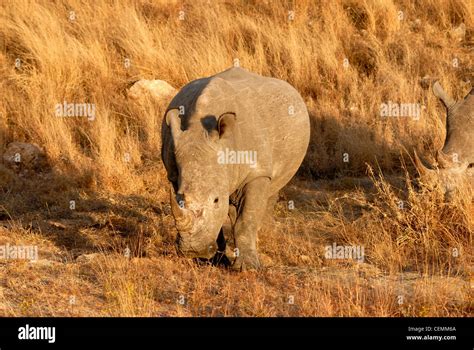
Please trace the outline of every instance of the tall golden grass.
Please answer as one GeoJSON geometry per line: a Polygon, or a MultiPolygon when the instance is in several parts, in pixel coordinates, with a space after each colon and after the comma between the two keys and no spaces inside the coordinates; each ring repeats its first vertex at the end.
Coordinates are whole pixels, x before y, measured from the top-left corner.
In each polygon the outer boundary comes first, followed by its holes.
{"type": "Polygon", "coordinates": [[[73,169],[76,174],[92,174],[102,183],[118,186],[123,182],[140,184],[140,177],[132,177],[145,160],[158,158],[160,142],[158,132],[163,106],[136,106],[125,98],[124,91],[129,82],[142,78],[163,79],[178,88],[193,79],[210,75],[230,67],[237,58],[242,66],[255,72],[280,78],[293,84],[305,98],[312,117],[312,141],[304,167],[315,175],[326,175],[341,171],[360,173],[365,170],[365,163],[377,160],[384,170],[398,166],[399,148],[429,151],[443,142],[442,107],[428,91],[422,89],[418,81],[425,76],[438,77],[453,95],[460,97],[469,89],[463,82],[473,78],[472,61],[473,5],[471,1],[425,1],[415,4],[409,1],[302,1],[288,2],[258,1],[200,1],[196,2],[156,1],[91,2],[70,0],[53,2],[41,1],[2,1],[0,20],[0,51],[2,99],[0,118],[0,151],[12,140],[27,140],[43,145],[53,163],[60,169],[73,169]],[[64,101],[96,104],[98,119],[89,123],[85,118],[63,119],[54,116],[54,106],[64,101]],[[379,111],[380,102],[422,103],[426,107],[418,121],[407,118],[381,118],[379,111]],[[463,22],[468,34],[461,42],[450,33],[463,22]],[[131,154],[131,164],[123,164],[123,153],[131,154]],[[342,153],[350,154],[349,166],[342,161],[342,153]],[[458,59],[458,68],[452,66],[453,59],[458,59]],[[15,68],[16,58],[20,60],[21,67],[15,68]],[[125,59],[132,65],[126,69],[125,59]],[[344,59],[348,60],[349,66],[345,68],[344,59]]]}
{"type": "Polygon", "coordinates": [[[473,82],[474,2],[466,0],[382,1],[139,1],[6,1],[0,2],[0,155],[11,141],[33,142],[44,148],[53,172],[24,179],[0,164],[0,220],[0,243],[38,244],[43,258],[39,263],[1,262],[6,278],[0,280],[0,315],[141,315],[364,316],[463,316],[473,312],[468,280],[472,259],[472,210],[465,201],[446,204],[435,187],[415,190],[402,158],[414,148],[428,157],[444,142],[444,109],[422,82],[423,77],[439,78],[449,93],[462,98],[473,82]],[[248,70],[289,81],[303,96],[310,112],[312,139],[300,176],[286,189],[275,211],[276,218],[265,224],[258,241],[266,269],[257,273],[233,274],[219,268],[196,265],[175,255],[172,245],[175,233],[166,200],[166,177],[160,158],[160,124],[165,105],[150,99],[145,105],[127,99],[126,89],[137,79],[162,79],[179,88],[191,80],[221,71],[238,62],[248,70]],[[324,246],[334,243],[365,246],[366,258],[364,264],[324,259],[324,246]],[[380,104],[388,102],[423,104],[421,119],[380,117],[380,104]],[[95,103],[96,119],[55,117],[55,105],[62,102],[95,103]],[[99,251],[99,255],[81,263],[76,257],[99,251]],[[455,30],[463,23],[467,30],[461,39],[455,30]],[[67,207],[70,199],[78,201],[75,213],[67,207]],[[124,258],[123,250],[130,246],[132,259],[124,258]],[[295,201],[295,210],[288,210],[287,200],[295,201]],[[348,176],[369,176],[360,180],[348,176]],[[342,161],[346,152],[350,162],[342,161]]]}

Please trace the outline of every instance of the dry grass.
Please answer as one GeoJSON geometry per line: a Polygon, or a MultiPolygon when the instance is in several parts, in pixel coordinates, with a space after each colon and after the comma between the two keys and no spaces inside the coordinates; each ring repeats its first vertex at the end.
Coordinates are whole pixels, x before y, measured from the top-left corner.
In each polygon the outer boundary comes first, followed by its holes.
{"type": "Polygon", "coordinates": [[[471,285],[473,214],[471,203],[444,204],[437,188],[415,190],[402,164],[405,150],[417,149],[428,157],[443,142],[442,107],[420,83],[422,76],[438,77],[455,97],[462,97],[473,80],[474,6],[471,1],[340,1],[320,2],[226,1],[196,2],[150,1],[92,2],[74,1],[3,1],[0,6],[0,154],[11,141],[35,142],[45,149],[52,171],[25,176],[0,165],[0,243],[39,245],[39,262],[0,260],[0,315],[196,316],[201,315],[302,316],[461,316],[473,314],[471,285]],[[172,245],[175,233],[166,197],[166,177],[159,155],[160,146],[159,129],[164,105],[151,101],[145,106],[127,99],[125,92],[131,81],[142,78],[165,80],[178,88],[190,80],[224,70],[237,59],[249,70],[287,80],[300,91],[308,105],[312,122],[312,141],[300,175],[286,188],[271,220],[267,221],[258,240],[265,268],[257,273],[234,274],[217,267],[201,266],[176,256],[172,245]],[[61,102],[95,103],[97,116],[93,122],[83,118],[56,118],[53,107],[61,102]],[[420,119],[380,117],[379,105],[388,101],[425,105],[420,119]],[[365,262],[325,259],[324,246],[334,244],[364,246],[365,262]],[[467,27],[465,39],[456,40],[452,30],[462,23],[467,27]],[[76,210],[69,210],[69,200],[76,200],[76,210]],[[287,209],[290,199],[295,202],[295,210],[287,209]],[[349,163],[343,163],[343,153],[349,154],[349,163]],[[288,21],[289,11],[294,11],[294,20],[288,21]],[[131,258],[122,253],[129,247],[131,258]],[[70,10],[77,17],[70,21],[70,10]],[[460,66],[451,64],[456,57],[460,66]],[[18,57],[22,65],[14,67],[18,57]],[[131,161],[123,161],[128,152],[131,161]]]}

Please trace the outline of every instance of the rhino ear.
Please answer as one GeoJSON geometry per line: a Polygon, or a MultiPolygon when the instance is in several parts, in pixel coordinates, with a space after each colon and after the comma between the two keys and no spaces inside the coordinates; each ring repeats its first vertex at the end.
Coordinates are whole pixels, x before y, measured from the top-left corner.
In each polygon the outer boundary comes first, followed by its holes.
{"type": "Polygon", "coordinates": [[[455,102],[444,90],[440,84],[439,81],[435,81],[435,82],[432,87],[433,92],[435,96],[436,96],[442,101],[445,106],[445,107],[449,109],[451,107],[455,104],[455,102]]]}
{"type": "Polygon", "coordinates": [[[234,126],[236,117],[235,113],[229,112],[221,115],[218,120],[218,131],[219,137],[220,139],[228,137],[231,133],[234,126]]]}
{"type": "Polygon", "coordinates": [[[165,116],[165,120],[166,124],[170,127],[173,140],[174,143],[177,144],[177,141],[182,132],[181,127],[181,120],[179,116],[179,113],[178,109],[172,109],[168,110],[165,116]]]}

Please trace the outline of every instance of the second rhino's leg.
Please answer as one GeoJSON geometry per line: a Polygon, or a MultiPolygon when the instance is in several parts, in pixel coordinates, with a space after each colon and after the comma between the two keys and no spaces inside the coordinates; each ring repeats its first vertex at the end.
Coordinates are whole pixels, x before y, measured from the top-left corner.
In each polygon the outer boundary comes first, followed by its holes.
{"type": "Polygon", "coordinates": [[[241,271],[251,269],[256,269],[260,267],[256,245],[257,233],[265,214],[267,207],[269,187],[270,187],[270,179],[266,177],[259,177],[246,184],[243,195],[241,205],[234,229],[235,245],[237,249],[236,258],[233,264],[232,268],[241,271]]]}

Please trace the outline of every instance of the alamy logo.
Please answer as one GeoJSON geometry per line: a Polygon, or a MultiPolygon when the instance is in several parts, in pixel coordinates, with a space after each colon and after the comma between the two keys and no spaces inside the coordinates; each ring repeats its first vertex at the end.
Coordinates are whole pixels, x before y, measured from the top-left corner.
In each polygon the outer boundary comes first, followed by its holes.
{"type": "Polygon", "coordinates": [[[23,340],[48,340],[48,343],[55,343],[55,327],[40,327],[30,326],[26,323],[25,327],[20,327],[18,330],[18,339],[23,340]]]}
{"type": "Polygon", "coordinates": [[[223,164],[248,164],[252,168],[256,168],[257,164],[257,151],[238,151],[227,149],[218,152],[218,163],[222,165],[223,164]]]}
{"type": "Polygon", "coordinates": [[[364,246],[349,246],[337,245],[334,242],[333,244],[325,247],[325,259],[351,259],[356,260],[359,262],[364,262],[364,246]]]}
{"type": "Polygon", "coordinates": [[[87,103],[69,103],[64,100],[63,104],[59,103],[55,105],[55,113],[57,117],[87,117],[89,121],[93,121],[95,118],[95,104],[87,103]]]}
{"type": "Polygon", "coordinates": [[[12,245],[8,244],[0,245],[0,259],[17,259],[34,260],[38,260],[38,247],[36,246],[12,245]]]}
{"type": "Polygon", "coordinates": [[[421,107],[419,103],[393,103],[391,100],[386,103],[381,103],[380,108],[380,115],[383,117],[411,117],[415,120],[419,120],[421,112],[421,107]]]}

